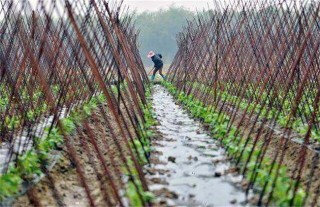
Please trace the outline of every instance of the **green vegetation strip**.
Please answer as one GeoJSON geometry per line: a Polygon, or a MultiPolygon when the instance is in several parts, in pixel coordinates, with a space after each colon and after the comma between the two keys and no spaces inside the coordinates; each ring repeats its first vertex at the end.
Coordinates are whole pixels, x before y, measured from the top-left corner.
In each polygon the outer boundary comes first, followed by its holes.
{"type": "MultiPolygon", "coordinates": [[[[35,148],[33,148],[18,157],[16,164],[11,164],[6,174],[0,175],[0,202],[1,202],[8,198],[12,198],[21,194],[22,186],[23,182],[32,182],[38,178],[43,174],[41,170],[43,166],[47,167],[50,163],[50,153],[63,143],[63,139],[61,131],[56,127],[52,128],[49,134],[49,126],[45,130],[46,136],[41,138],[38,137],[34,138],[35,144],[35,148]]],[[[150,137],[154,135],[150,128],[156,123],[153,117],[152,106],[150,100],[146,106],[140,106],[143,107],[145,123],[140,120],[140,124],[141,128],[140,133],[140,139],[135,139],[134,143],[137,147],[141,160],[139,160],[142,165],[147,163],[145,152],[150,153],[150,137]]],[[[72,112],[68,117],[61,120],[64,130],[68,135],[72,135],[76,130],[76,126],[81,124],[84,119],[90,116],[93,110],[97,109],[98,104],[105,102],[106,100],[103,95],[99,95],[92,98],[89,102],[85,104],[78,110],[72,112]]],[[[143,191],[141,183],[138,179],[134,179],[140,190],[139,194],[143,195],[143,201],[139,198],[138,193],[131,179],[127,184],[126,195],[129,199],[132,206],[141,206],[145,203],[150,202],[154,197],[152,193],[143,191]]],[[[6,121],[5,125],[10,129],[18,127],[20,123],[19,119],[15,116],[11,117],[6,117],[6,121]]],[[[34,120],[34,118],[47,110],[47,105],[43,103],[43,108],[36,111],[29,111],[27,116],[28,120],[34,120]]],[[[124,81],[119,88],[116,86],[111,86],[112,91],[116,94],[123,90],[128,86],[124,81]]],[[[8,104],[8,98],[0,100],[0,111],[5,109],[8,104]]],[[[135,175],[128,175],[128,177],[137,177],[137,173],[132,163],[130,164],[131,170],[135,175]]],[[[147,87],[146,95],[149,99],[151,95],[150,87],[147,87]]],[[[35,93],[33,99],[37,100],[41,95],[41,93],[35,93]]],[[[123,169],[123,174],[128,172],[124,169],[123,169]]],[[[57,92],[58,88],[54,91],[57,92]]]]}
{"type": "MultiPolygon", "coordinates": [[[[53,127],[49,134],[49,128],[45,128],[46,136],[41,138],[37,137],[35,139],[35,148],[30,149],[24,154],[19,156],[15,165],[11,164],[6,174],[0,175],[0,202],[1,202],[8,198],[12,198],[21,194],[22,186],[23,182],[32,182],[38,178],[43,174],[41,170],[43,166],[49,167],[50,159],[50,153],[63,143],[63,137],[61,132],[57,127],[53,127]]],[[[150,145],[150,139],[153,135],[153,131],[150,128],[156,124],[152,110],[152,105],[150,101],[151,92],[149,87],[147,87],[146,96],[149,100],[146,106],[142,106],[144,113],[145,124],[140,119],[140,124],[141,128],[140,133],[140,139],[135,139],[134,143],[137,147],[141,160],[139,160],[142,165],[147,163],[147,159],[144,152],[150,153],[151,150],[150,145]]],[[[104,95],[99,95],[94,97],[87,103],[82,106],[80,110],[73,111],[67,118],[61,119],[64,131],[69,135],[72,135],[76,130],[76,126],[82,122],[83,120],[91,115],[92,111],[97,109],[98,104],[106,101],[104,95]]],[[[140,180],[137,178],[135,181],[139,188],[139,193],[143,196],[143,200],[139,199],[138,193],[132,179],[129,179],[125,191],[131,205],[136,206],[142,206],[146,203],[150,202],[154,199],[154,195],[150,192],[144,192],[140,180]]],[[[132,175],[127,176],[131,178],[137,177],[137,172],[132,162],[130,163],[132,175]]],[[[113,93],[119,93],[118,89],[116,86],[112,86],[113,93]]],[[[121,84],[119,91],[123,90],[126,86],[126,84],[121,84]]],[[[123,173],[126,174],[127,172],[123,167],[123,173]]]]}
{"type": "MultiPolygon", "coordinates": [[[[42,137],[34,137],[35,147],[29,150],[22,155],[18,156],[16,164],[11,163],[8,170],[6,174],[0,175],[0,203],[7,198],[13,197],[19,195],[21,192],[22,182],[31,182],[36,179],[42,174],[41,170],[42,166],[48,167],[50,159],[50,153],[55,149],[61,144],[63,143],[63,137],[61,131],[57,127],[53,127],[49,133],[49,127],[45,128],[46,136],[42,137]]],[[[67,135],[71,135],[75,132],[77,123],[81,123],[83,119],[91,115],[91,112],[97,108],[97,104],[105,101],[104,95],[100,95],[93,98],[88,102],[82,106],[82,110],[77,110],[70,113],[69,117],[60,120],[62,121],[63,128],[67,135]]]]}
{"type": "MultiPolygon", "coordinates": [[[[282,109],[276,117],[277,112],[278,113],[279,109],[272,107],[268,114],[267,107],[264,107],[260,104],[253,101],[249,102],[248,100],[244,99],[240,99],[240,97],[231,94],[226,91],[221,91],[219,90],[217,94],[222,100],[226,100],[226,102],[231,103],[236,103],[240,102],[239,108],[243,110],[247,108],[249,113],[253,111],[258,115],[260,111],[260,116],[271,120],[277,117],[276,122],[282,127],[287,127],[287,123],[290,123],[289,116],[291,112],[292,106],[291,102],[289,100],[285,100],[282,109]]],[[[304,136],[308,129],[308,124],[302,121],[302,119],[297,117],[293,117],[292,120],[291,129],[299,134],[299,135],[304,136]]],[[[313,103],[310,101],[310,97],[306,98],[306,93],[303,97],[298,107],[298,112],[302,113],[302,114],[310,116],[313,110],[312,104],[308,107],[302,107],[301,103],[313,103]]],[[[320,143],[320,130],[317,130],[315,126],[311,129],[311,138],[316,141],[320,143]]],[[[209,93],[213,95],[214,92],[208,87],[202,84],[194,83],[193,86],[203,91],[210,91],[209,93]]],[[[266,105],[269,105],[269,101],[265,92],[261,96],[261,100],[266,100],[266,105]]],[[[249,97],[259,97],[249,90],[246,95],[249,97]]],[[[294,93],[288,96],[290,97],[294,97],[294,93]]]]}
{"type": "MultiPolygon", "coordinates": [[[[272,192],[272,200],[276,206],[289,206],[290,202],[293,197],[293,191],[290,187],[291,180],[288,175],[286,166],[275,165],[271,173],[269,173],[272,162],[270,158],[264,158],[261,162],[259,159],[263,150],[261,150],[263,143],[259,142],[252,153],[253,145],[253,140],[251,139],[249,143],[245,143],[245,139],[235,135],[236,127],[232,126],[227,135],[228,125],[230,118],[227,114],[223,113],[218,114],[218,113],[202,103],[191,95],[188,96],[183,92],[178,93],[177,89],[171,83],[163,82],[163,84],[169,91],[172,94],[177,98],[194,117],[199,118],[205,123],[209,125],[213,137],[221,141],[223,145],[227,147],[228,153],[231,157],[241,158],[240,167],[244,168],[244,163],[249,159],[246,171],[246,179],[251,180],[255,177],[256,188],[259,190],[267,183],[265,191],[265,197],[270,195],[272,192]],[[278,176],[276,170],[279,166],[280,170],[278,176]],[[272,183],[276,180],[275,186],[273,188],[272,183]],[[244,153],[240,156],[241,152],[244,153]],[[258,163],[260,167],[257,167],[258,163]]],[[[301,206],[306,195],[306,194],[300,185],[295,197],[294,202],[294,206],[301,206]]]]}
{"type": "MultiPolygon", "coordinates": [[[[152,108],[152,104],[150,100],[151,94],[150,86],[147,86],[145,95],[147,99],[147,105],[143,106],[142,104],[141,106],[143,109],[145,122],[143,123],[140,119],[140,124],[141,128],[140,133],[140,140],[135,138],[135,144],[138,149],[139,156],[142,160],[139,160],[141,165],[144,165],[148,163],[145,153],[151,153],[151,146],[150,139],[155,135],[151,127],[156,125],[156,121],[154,117],[155,116],[152,108]]],[[[138,178],[134,180],[138,186],[140,192],[137,192],[136,187],[135,187],[132,179],[130,179],[126,187],[126,195],[130,202],[131,206],[144,206],[144,204],[152,202],[155,197],[153,193],[147,191],[147,192],[143,191],[142,185],[138,178]],[[140,199],[139,194],[143,196],[143,200],[140,199]]],[[[133,166],[131,161],[130,165],[132,169],[131,170],[134,175],[128,175],[128,177],[134,178],[138,176],[138,174],[133,166]]]]}
{"type": "MultiPolygon", "coordinates": [[[[43,93],[40,89],[36,89],[31,95],[27,90],[26,88],[21,89],[19,96],[20,94],[19,100],[20,98],[21,103],[32,103],[35,105],[32,107],[30,106],[25,114],[19,114],[15,113],[12,115],[6,114],[5,118],[3,123],[0,123],[0,131],[7,129],[10,131],[18,128],[21,127],[22,122],[22,118],[24,118],[28,121],[30,122],[34,122],[38,116],[39,116],[45,112],[48,111],[48,107],[46,103],[42,103],[38,105],[37,106],[38,101],[44,97],[43,93]]],[[[2,96],[0,99],[0,114],[4,114],[4,113],[11,103],[11,106],[15,104],[9,102],[9,95],[7,90],[4,90],[7,88],[3,85],[1,85],[0,88],[0,93],[2,96]]],[[[60,87],[56,85],[52,87],[52,91],[54,95],[57,95],[60,89],[60,87]]]]}

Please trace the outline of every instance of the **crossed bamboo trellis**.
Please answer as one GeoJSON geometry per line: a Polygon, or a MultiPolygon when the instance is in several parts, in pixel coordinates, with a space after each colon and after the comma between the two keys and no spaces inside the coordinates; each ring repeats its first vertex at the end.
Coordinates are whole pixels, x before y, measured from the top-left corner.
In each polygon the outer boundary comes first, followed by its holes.
{"type": "MultiPolygon", "coordinates": [[[[306,125],[306,131],[301,136],[303,141],[292,166],[294,180],[290,182],[290,188],[295,195],[299,183],[304,182],[307,192],[305,203],[317,205],[319,191],[311,192],[312,187],[320,188],[315,169],[319,161],[315,146],[319,143],[311,135],[319,131],[319,99],[320,95],[318,57],[319,39],[319,3],[287,1],[271,4],[266,1],[256,3],[248,1],[237,1],[233,4],[223,8],[216,4],[216,10],[207,15],[199,16],[197,21],[191,22],[179,36],[179,50],[170,69],[171,79],[179,89],[191,94],[221,113],[228,111],[230,118],[227,126],[237,125],[237,133],[246,141],[253,139],[254,143],[263,140],[262,151],[255,165],[257,172],[271,147],[271,143],[280,115],[287,115],[279,145],[275,150],[269,172],[280,170],[276,166],[283,164],[292,134],[296,134],[294,125],[297,120],[306,125]],[[240,108],[242,102],[253,103],[253,107],[240,108]],[[263,131],[268,126],[267,132],[254,134],[254,130],[263,131]],[[313,155],[312,161],[307,160],[309,155],[313,155]],[[263,118],[263,113],[271,118],[263,118]]],[[[143,187],[147,191],[142,171],[138,163],[136,151],[131,149],[130,144],[134,145],[133,139],[139,135],[141,128],[139,120],[143,120],[143,113],[139,103],[145,103],[143,83],[147,80],[136,46],[136,36],[131,16],[123,14],[124,18],[120,20],[119,16],[122,11],[116,4],[112,10],[106,1],[91,1],[83,4],[78,1],[55,1],[49,2],[39,1],[36,8],[32,8],[28,1],[17,2],[8,0],[1,2],[1,33],[0,56],[1,100],[6,100],[1,109],[0,123],[1,142],[9,145],[11,150],[7,157],[7,163],[14,163],[16,158],[26,150],[34,138],[36,132],[33,126],[41,124],[45,116],[54,115],[49,125],[59,127],[63,134],[68,153],[76,165],[77,172],[84,188],[90,205],[95,206],[95,201],[71,139],[63,130],[59,118],[64,109],[67,113],[78,108],[96,94],[103,93],[107,101],[107,105],[99,109],[108,127],[127,170],[131,173],[128,158],[123,151],[128,151],[143,187]],[[128,85],[116,94],[109,86],[114,82],[119,89],[123,81],[128,85]],[[12,149],[17,137],[27,137],[26,142],[20,142],[19,150],[12,149]],[[38,111],[31,120],[27,113],[38,111]],[[119,145],[121,139],[126,145],[119,145]],[[129,117],[129,123],[124,120],[129,117]]],[[[118,187],[124,185],[120,179],[114,179],[114,175],[110,170],[120,171],[114,162],[110,168],[104,165],[105,161],[102,155],[103,147],[97,144],[93,130],[86,119],[81,124],[86,130],[87,139],[82,140],[85,152],[91,157],[93,153],[98,157],[112,189],[104,195],[107,205],[117,204],[124,205],[118,187]],[[90,151],[88,145],[93,145],[94,152],[90,151]]],[[[266,182],[260,193],[260,203],[266,192],[266,185],[272,185],[275,189],[276,179],[266,182]]],[[[256,175],[249,178],[248,189],[254,187],[256,175]]],[[[62,196],[56,195],[57,203],[63,204],[62,196]]],[[[234,158],[239,161],[243,153],[239,152],[234,158]]],[[[268,203],[272,197],[272,193],[268,192],[268,203]]],[[[259,145],[253,145],[251,152],[259,145]]],[[[246,166],[242,172],[246,175],[246,166]]],[[[245,164],[249,164],[250,156],[245,164]]],[[[114,159],[110,154],[110,161],[114,159]]]]}
{"type": "Polygon", "coordinates": [[[175,58],[169,70],[170,79],[178,89],[192,95],[202,102],[221,114],[226,112],[229,116],[227,137],[234,125],[237,129],[235,135],[240,135],[241,141],[237,140],[237,144],[245,143],[242,150],[233,157],[239,165],[244,165],[242,173],[247,176],[247,166],[252,160],[252,156],[248,157],[244,163],[239,163],[245,150],[249,150],[251,155],[256,150],[261,150],[254,166],[255,174],[249,178],[248,190],[257,185],[256,179],[264,159],[271,158],[272,162],[269,168],[269,174],[273,172],[277,175],[275,179],[266,181],[262,187],[258,204],[262,204],[264,198],[267,205],[271,203],[272,197],[272,190],[266,193],[268,185],[275,190],[277,182],[280,166],[285,164],[290,170],[292,179],[288,192],[294,193],[290,202],[292,206],[299,187],[302,183],[306,192],[303,204],[314,205],[319,205],[319,191],[320,183],[318,178],[319,156],[319,124],[320,72],[319,64],[320,22],[319,12],[320,4],[316,1],[246,1],[238,0],[229,5],[215,4],[215,9],[204,15],[200,15],[193,21],[188,22],[188,26],[177,36],[179,48],[175,58]],[[299,137],[300,146],[296,148],[296,156],[288,156],[289,150],[295,137],[299,137]],[[270,145],[275,140],[276,133],[275,128],[282,132],[278,146],[270,145]],[[291,165],[284,160],[292,159],[291,165]],[[302,125],[305,130],[298,130],[302,125]],[[262,146],[256,143],[263,142],[262,146]],[[274,154],[268,155],[271,150],[274,154]],[[250,140],[253,144],[249,146],[250,140]]]}
{"type": "MultiPolygon", "coordinates": [[[[73,138],[69,136],[65,132],[60,119],[62,114],[66,115],[73,111],[81,109],[82,105],[98,94],[103,94],[106,98],[106,105],[100,103],[99,110],[110,132],[113,142],[120,154],[120,159],[127,171],[142,201],[144,200],[139,189],[138,183],[142,183],[142,188],[146,191],[147,187],[141,167],[138,162],[139,156],[134,140],[141,135],[144,116],[141,106],[146,104],[144,83],[148,81],[145,71],[136,46],[137,34],[133,24],[132,17],[121,3],[94,0],[86,1],[46,1],[40,0],[34,7],[26,0],[20,1],[6,0],[0,2],[0,62],[0,97],[2,104],[0,111],[0,143],[10,149],[6,156],[6,162],[1,173],[5,174],[10,164],[14,164],[20,155],[26,152],[29,146],[34,144],[35,135],[41,136],[47,133],[41,125],[53,127],[58,127],[63,136],[68,155],[75,164],[79,178],[88,198],[89,205],[95,206],[96,202],[73,143],[73,138]],[[53,119],[43,119],[52,115],[53,119]],[[137,178],[132,171],[138,172],[137,178]],[[34,126],[42,129],[37,131],[34,126]],[[118,90],[111,90],[115,86],[118,90]],[[14,149],[16,144],[19,149],[14,149]]],[[[113,173],[121,170],[112,154],[107,154],[112,163],[111,167],[107,166],[103,153],[108,150],[109,144],[105,140],[101,147],[97,142],[98,137],[86,117],[81,124],[86,131],[81,140],[84,152],[89,158],[98,157],[103,173],[107,178],[105,182],[111,188],[102,193],[107,205],[125,205],[120,192],[124,185],[121,173],[113,173]]],[[[63,197],[56,192],[55,198],[58,205],[63,205],[63,197]]],[[[50,178],[51,186],[54,193],[55,186],[54,179],[50,178]]],[[[37,204],[37,195],[33,194],[31,199],[37,204]]]]}

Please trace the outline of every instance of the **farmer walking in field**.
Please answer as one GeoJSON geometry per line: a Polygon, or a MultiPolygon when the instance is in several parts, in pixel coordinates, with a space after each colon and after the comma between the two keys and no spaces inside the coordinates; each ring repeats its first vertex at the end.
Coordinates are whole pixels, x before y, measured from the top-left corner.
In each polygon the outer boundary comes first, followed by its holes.
{"type": "Polygon", "coordinates": [[[165,77],[162,73],[163,63],[162,59],[162,55],[160,54],[156,54],[152,51],[150,51],[147,56],[149,59],[150,57],[154,64],[154,69],[153,74],[151,78],[152,82],[153,81],[157,72],[158,70],[159,72],[159,73],[165,81],[165,77]]]}

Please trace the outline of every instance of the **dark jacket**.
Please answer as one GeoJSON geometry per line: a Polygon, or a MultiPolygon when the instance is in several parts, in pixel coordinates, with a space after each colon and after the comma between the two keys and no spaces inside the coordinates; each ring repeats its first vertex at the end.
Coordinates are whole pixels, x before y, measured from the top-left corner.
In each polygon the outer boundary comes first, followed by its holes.
{"type": "Polygon", "coordinates": [[[151,58],[154,63],[154,67],[157,69],[159,69],[163,67],[163,61],[160,59],[162,58],[161,54],[156,54],[151,58]]]}

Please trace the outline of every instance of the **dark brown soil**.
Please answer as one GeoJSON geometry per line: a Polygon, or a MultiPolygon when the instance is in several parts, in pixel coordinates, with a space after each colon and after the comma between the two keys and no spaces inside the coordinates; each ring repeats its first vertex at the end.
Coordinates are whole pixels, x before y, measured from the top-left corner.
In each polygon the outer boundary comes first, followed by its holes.
{"type": "MultiPolygon", "coordinates": [[[[29,190],[27,194],[20,197],[16,200],[13,206],[19,207],[36,205],[45,206],[56,206],[60,205],[67,206],[89,206],[89,201],[86,192],[79,179],[79,175],[76,170],[75,166],[72,162],[68,153],[69,149],[64,146],[61,152],[62,157],[53,168],[46,177],[45,177],[37,184],[29,190]]],[[[83,126],[79,126],[76,133],[70,137],[71,142],[74,147],[82,169],[92,197],[96,206],[116,206],[117,202],[111,194],[112,190],[110,186],[110,179],[108,179],[103,169],[101,161],[98,159],[97,152],[90,141],[87,130],[83,126]]],[[[99,110],[96,110],[89,120],[89,125],[94,133],[94,138],[98,145],[99,149],[103,154],[103,158],[110,173],[113,181],[118,190],[124,189],[123,178],[120,168],[123,167],[120,157],[119,149],[116,146],[114,141],[117,140],[121,146],[125,146],[124,141],[118,136],[112,137],[109,130],[106,126],[106,123],[99,110]]],[[[111,123],[114,123],[112,117],[108,116],[111,123]]],[[[124,155],[127,156],[128,151],[124,150],[124,155]]],[[[114,132],[118,135],[118,131],[114,132]]]]}

